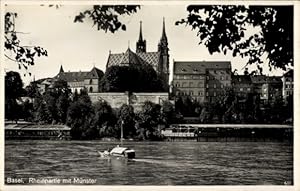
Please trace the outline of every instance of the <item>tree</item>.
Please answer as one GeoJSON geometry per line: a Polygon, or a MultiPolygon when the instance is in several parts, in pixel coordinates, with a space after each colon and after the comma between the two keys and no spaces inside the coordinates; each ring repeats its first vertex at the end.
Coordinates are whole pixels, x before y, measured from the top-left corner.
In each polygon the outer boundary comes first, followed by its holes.
{"type": "Polygon", "coordinates": [[[155,92],[162,91],[163,89],[162,81],[159,78],[152,66],[145,64],[131,64],[128,66],[112,66],[107,69],[100,83],[100,90],[103,92],[122,92],[126,91],[135,92],[155,92]]]}
{"type": "Polygon", "coordinates": [[[118,114],[118,124],[119,126],[123,126],[123,133],[124,138],[128,137],[132,137],[134,136],[136,132],[135,131],[135,116],[134,109],[131,105],[123,104],[120,108],[118,114]]]}
{"type": "MultiPolygon", "coordinates": [[[[30,66],[34,65],[36,57],[48,56],[47,50],[39,46],[32,46],[22,45],[18,37],[19,34],[24,34],[24,32],[18,31],[16,29],[15,23],[15,19],[17,19],[17,13],[11,12],[5,12],[5,40],[4,44],[5,50],[5,57],[17,63],[19,67],[19,69],[24,68],[27,70],[30,66]]],[[[80,13],[74,17],[74,22],[82,22],[86,19],[91,19],[93,22],[93,26],[96,25],[98,30],[104,30],[105,32],[109,31],[113,33],[121,28],[122,30],[126,30],[126,25],[119,20],[119,16],[124,15],[130,15],[136,13],[140,6],[138,5],[94,5],[92,8],[80,13]]],[[[56,5],[56,9],[60,7],[59,5],[56,5]]],[[[49,5],[49,7],[53,7],[53,5],[49,5]]],[[[30,71],[28,75],[31,75],[30,71]]]]}
{"type": "Polygon", "coordinates": [[[67,125],[71,127],[71,137],[74,139],[78,139],[89,138],[89,139],[97,137],[97,133],[94,129],[92,125],[93,110],[91,104],[78,100],[78,101],[73,102],[68,109],[67,116],[67,122],[66,120],[67,125]]]}
{"type": "Polygon", "coordinates": [[[168,125],[172,123],[176,120],[176,112],[175,114],[174,104],[173,104],[169,101],[163,101],[162,106],[161,113],[162,111],[162,120],[165,125],[168,125]]]}
{"type": "Polygon", "coordinates": [[[191,5],[187,7],[188,14],[187,18],[176,22],[175,25],[182,24],[190,25],[193,30],[197,30],[197,35],[200,39],[200,44],[203,44],[207,47],[210,54],[217,52],[222,52],[225,54],[229,51],[231,51],[233,56],[248,57],[248,64],[256,64],[259,71],[262,72],[262,57],[267,55],[269,68],[274,67],[286,70],[289,65],[293,66],[293,6],[246,6],[224,5],[218,5],[214,6],[208,5],[191,5]],[[251,35],[251,30],[256,32],[251,35]]]}
{"type": "Polygon", "coordinates": [[[9,120],[14,120],[17,122],[20,117],[21,107],[17,102],[18,99],[25,94],[25,90],[23,88],[23,83],[21,78],[18,72],[10,71],[11,72],[7,72],[5,78],[5,118],[9,120]]]}
{"type": "MultiPolygon", "coordinates": [[[[16,30],[15,21],[17,17],[17,13],[10,12],[6,12],[8,13],[5,13],[5,17],[4,46],[5,50],[4,54],[6,58],[15,62],[18,63],[19,69],[24,68],[27,70],[29,66],[31,66],[35,64],[35,58],[37,57],[44,56],[48,56],[48,55],[47,51],[43,48],[39,46],[30,46],[22,45],[21,42],[18,37],[18,34],[22,34],[24,32],[18,31],[16,30]]],[[[28,74],[31,75],[31,73],[28,74]]]]}
{"type": "Polygon", "coordinates": [[[31,98],[36,98],[41,96],[38,85],[36,84],[38,83],[32,82],[25,88],[26,92],[26,95],[31,98]]]}
{"type": "Polygon", "coordinates": [[[98,30],[104,30],[105,32],[109,31],[113,33],[119,29],[126,30],[126,25],[122,23],[119,19],[119,16],[124,15],[130,15],[137,12],[137,10],[141,7],[138,5],[95,5],[90,9],[83,11],[85,12],[81,12],[76,16],[75,17],[74,22],[82,22],[87,18],[92,20],[94,26],[96,25],[98,30]]]}
{"type": "Polygon", "coordinates": [[[36,102],[35,107],[36,108],[38,109],[38,114],[36,115],[38,120],[46,120],[42,122],[49,123],[59,123],[63,124],[66,122],[67,112],[69,106],[71,101],[71,91],[66,81],[60,80],[56,80],[51,87],[49,87],[40,100],[36,102]]]}
{"type": "Polygon", "coordinates": [[[109,104],[105,101],[98,101],[94,106],[94,112],[95,114],[93,120],[93,126],[97,131],[99,136],[102,137],[107,137],[105,136],[112,137],[120,137],[120,133],[119,128],[118,129],[115,125],[117,120],[115,114],[114,116],[113,110],[109,104]]]}
{"type": "Polygon", "coordinates": [[[21,115],[24,120],[27,121],[33,121],[34,118],[33,113],[34,115],[33,107],[33,103],[28,100],[27,100],[20,106],[22,107],[21,112],[22,110],[22,115],[21,115]]]}
{"type": "Polygon", "coordinates": [[[48,109],[44,100],[44,98],[38,98],[34,100],[33,106],[35,113],[35,121],[39,123],[39,124],[43,124],[44,123],[48,124],[52,122],[52,116],[48,109]]]}
{"type": "Polygon", "coordinates": [[[7,72],[5,78],[5,98],[17,99],[18,98],[24,95],[25,92],[23,88],[23,83],[19,73],[18,72],[10,71],[11,72],[7,72]]]}
{"type": "Polygon", "coordinates": [[[159,131],[158,126],[161,121],[161,106],[157,104],[155,104],[149,101],[146,101],[142,106],[142,110],[138,113],[136,126],[139,139],[145,140],[144,139],[156,140],[161,138],[160,132],[159,131]]]}

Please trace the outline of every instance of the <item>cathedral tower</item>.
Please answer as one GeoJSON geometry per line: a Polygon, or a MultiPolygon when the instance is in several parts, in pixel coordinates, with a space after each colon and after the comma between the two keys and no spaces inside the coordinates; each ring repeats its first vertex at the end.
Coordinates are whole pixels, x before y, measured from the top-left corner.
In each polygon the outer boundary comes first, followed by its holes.
{"type": "Polygon", "coordinates": [[[158,45],[158,51],[160,55],[160,59],[158,67],[158,72],[165,84],[165,88],[168,88],[169,76],[169,55],[168,50],[169,52],[168,43],[168,42],[165,29],[165,20],[163,17],[163,24],[162,35],[160,41],[158,45]]]}
{"type": "Polygon", "coordinates": [[[136,44],[136,53],[139,53],[146,52],[146,40],[143,40],[142,31],[142,21],[140,21],[140,28],[139,39],[136,44]]]}

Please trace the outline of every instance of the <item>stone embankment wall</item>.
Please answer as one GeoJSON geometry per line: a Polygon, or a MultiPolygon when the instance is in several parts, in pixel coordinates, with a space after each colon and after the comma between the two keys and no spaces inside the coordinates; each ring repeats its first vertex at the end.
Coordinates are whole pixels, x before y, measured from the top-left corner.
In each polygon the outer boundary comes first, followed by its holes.
{"type": "Polygon", "coordinates": [[[149,101],[150,101],[156,104],[162,104],[164,100],[165,101],[169,101],[169,97],[167,92],[149,93],[136,93],[120,92],[121,93],[115,92],[109,92],[107,93],[89,93],[88,95],[90,96],[92,103],[94,103],[102,100],[108,102],[111,106],[113,108],[119,108],[124,104],[129,104],[133,106],[136,111],[139,111],[144,102],[149,101]]]}

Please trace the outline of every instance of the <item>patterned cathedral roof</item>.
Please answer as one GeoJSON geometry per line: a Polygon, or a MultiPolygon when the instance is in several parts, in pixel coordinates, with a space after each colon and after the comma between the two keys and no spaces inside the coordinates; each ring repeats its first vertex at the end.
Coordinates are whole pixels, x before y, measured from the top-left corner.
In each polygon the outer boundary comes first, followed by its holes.
{"type": "Polygon", "coordinates": [[[118,65],[140,64],[150,64],[155,69],[156,69],[159,62],[159,52],[143,52],[135,53],[128,48],[126,52],[124,53],[114,54],[110,54],[107,63],[107,68],[111,66],[118,65]]]}

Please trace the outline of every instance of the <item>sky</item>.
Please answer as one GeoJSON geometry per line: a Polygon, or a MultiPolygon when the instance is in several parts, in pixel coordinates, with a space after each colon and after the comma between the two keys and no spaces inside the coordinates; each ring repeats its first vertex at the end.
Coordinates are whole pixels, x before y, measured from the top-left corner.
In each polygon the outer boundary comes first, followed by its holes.
{"type": "MultiPolygon", "coordinates": [[[[4,58],[4,71],[18,71],[21,75],[25,85],[34,79],[38,79],[56,76],[62,64],[65,71],[90,71],[94,66],[104,71],[110,50],[113,53],[121,53],[126,51],[129,46],[131,50],[135,51],[135,45],[139,35],[139,24],[142,20],[142,26],[143,36],[147,43],[147,51],[151,52],[156,51],[158,43],[162,34],[162,29],[163,17],[165,18],[166,26],[166,33],[168,38],[171,70],[172,74],[172,68],[173,60],[178,61],[231,61],[232,65],[232,70],[237,69],[241,75],[247,60],[229,55],[217,54],[210,55],[207,49],[204,45],[199,45],[199,40],[196,35],[196,31],[192,31],[189,26],[182,25],[176,26],[175,22],[187,16],[186,5],[182,3],[178,4],[161,4],[142,5],[138,12],[129,16],[127,15],[120,18],[127,27],[126,31],[120,30],[114,33],[98,31],[96,27],[92,27],[91,21],[87,21],[83,23],[74,23],[74,17],[80,12],[90,8],[93,5],[63,5],[58,8],[38,5],[8,5],[5,7],[6,11],[16,12],[18,15],[16,22],[16,30],[27,34],[18,34],[22,45],[36,46],[40,46],[46,49],[48,53],[48,57],[41,57],[36,59],[35,64],[27,71],[23,69],[19,71],[17,63],[4,58]],[[32,76],[28,76],[28,72],[32,72],[32,76]]],[[[267,63],[264,72],[269,75],[280,75],[284,72],[279,70],[268,71],[267,63]]],[[[9,55],[9,51],[4,53],[9,55]]]]}

